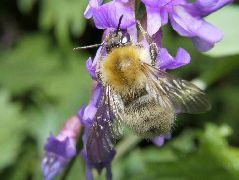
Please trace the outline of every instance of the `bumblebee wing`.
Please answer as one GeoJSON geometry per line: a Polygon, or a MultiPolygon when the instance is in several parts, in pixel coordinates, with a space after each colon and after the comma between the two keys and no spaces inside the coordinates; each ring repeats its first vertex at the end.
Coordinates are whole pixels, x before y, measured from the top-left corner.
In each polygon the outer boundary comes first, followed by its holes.
{"type": "Polygon", "coordinates": [[[124,104],[120,95],[111,90],[109,86],[109,96],[112,110],[114,115],[115,115],[115,119],[113,125],[113,130],[116,137],[117,138],[121,136],[122,132],[122,122],[125,117],[124,116],[124,104]]]}
{"type": "Polygon", "coordinates": [[[112,157],[115,152],[114,148],[113,147],[113,143],[115,138],[113,126],[114,115],[111,109],[109,96],[110,94],[109,90],[109,86],[105,86],[107,87],[103,87],[103,92],[100,98],[100,99],[96,113],[93,120],[92,119],[92,124],[89,130],[86,147],[87,151],[87,155],[90,161],[94,163],[99,163],[107,161],[110,157],[112,157]]]}
{"type": "Polygon", "coordinates": [[[189,113],[193,114],[200,113],[207,111],[211,108],[211,106],[205,93],[195,85],[187,81],[171,75],[165,72],[155,68],[147,64],[144,64],[143,66],[147,77],[150,82],[150,84],[154,84],[153,90],[154,89],[156,89],[158,93],[162,94],[168,98],[171,102],[174,108],[176,113],[189,113]]]}

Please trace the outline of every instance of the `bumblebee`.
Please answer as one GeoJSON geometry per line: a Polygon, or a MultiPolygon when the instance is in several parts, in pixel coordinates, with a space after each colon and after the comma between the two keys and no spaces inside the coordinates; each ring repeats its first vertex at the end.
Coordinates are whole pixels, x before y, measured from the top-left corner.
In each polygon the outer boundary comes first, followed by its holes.
{"type": "Polygon", "coordinates": [[[201,113],[210,109],[210,104],[206,95],[203,91],[193,84],[187,81],[171,75],[161,70],[156,65],[156,59],[158,55],[158,48],[156,44],[153,40],[142,27],[138,21],[138,28],[149,45],[149,48],[145,48],[142,44],[138,43],[134,44],[127,30],[119,29],[121,18],[117,29],[109,33],[102,45],[102,49],[105,48],[106,52],[106,56],[102,56],[98,59],[96,68],[97,80],[102,86],[102,91],[95,116],[88,134],[87,143],[87,154],[89,159],[93,162],[101,162],[106,159],[105,154],[113,149],[113,142],[122,124],[128,127],[137,135],[143,138],[152,138],[156,136],[170,132],[175,121],[175,117],[177,113],[201,113]],[[102,146],[103,148],[94,149],[98,146],[102,146]]]}

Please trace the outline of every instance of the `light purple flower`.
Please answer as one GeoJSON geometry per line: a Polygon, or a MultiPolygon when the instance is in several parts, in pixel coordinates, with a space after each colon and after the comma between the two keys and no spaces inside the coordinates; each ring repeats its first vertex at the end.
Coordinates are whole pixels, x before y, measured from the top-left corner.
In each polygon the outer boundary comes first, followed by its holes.
{"type": "Polygon", "coordinates": [[[136,23],[135,16],[133,9],[131,5],[132,1],[120,0],[114,0],[110,2],[106,3],[102,5],[102,0],[90,0],[84,14],[87,19],[93,17],[93,19],[97,28],[100,29],[113,28],[117,28],[119,20],[122,15],[124,16],[122,20],[121,27],[122,29],[126,29],[136,23]]]}
{"type": "Polygon", "coordinates": [[[45,153],[44,157],[42,161],[42,169],[43,175],[45,180],[50,180],[61,172],[72,158],[76,155],[76,140],[80,132],[80,121],[77,116],[75,116],[70,118],[65,122],[64,126],[57,137],[56,137],[51,134],[50,134],[45,145],[45,153]]]}
{"type": "Polygon", "coordinates": [[[174,59],[168,52],[166,48],[160,48],[159,55],[157,59],[159,66],[159,68],[163,70],[170,69],[175,69],[179,67],[183,66],[189,63],[190,61],[190,56],[187,51],[186,52],[183,48],[179,48],[174,59]]]}
{"type": "Polygon", "coordinates": [[[152,142],[158,147],[160,147],[164,145],[166,139],[167,140],[171,138],[171,134],[169,133],[170,134],[161,135],[156,137],[152,139],[152,142]]]}
{"type": "Polygon", "coordinates": [[[92,62],[92,58],[90,56],[87,60],[86,63],[86,67],[89,74],[93,80],[96,80],[96,66],[97,62],[104,53],[105,53],[104,50],[102,52],[102,47],[98,48],[98,49],[95,56],[94,60],[92,62]]]}
{"type": "Polygon", "coordinates": [[[190,37],[192,40],[195,47],[202,51],[208,51],[213,47],[215,43],[219,42],[223,37],[223,33],[212,25],[206,22],[203,17],[213,12],[227,4],[233,1],[231,0],[197,0],[193,3],[190,3],[186,0],[142,0],[146,7],[147,15],[147,30],[150,35],[154,34],[164,25],[168,23],[168,17],[170,17],[170,21],[173,28],[176,31],[182,36],[190,37]]]}
{"type": "MultiPolygon", "coordinates": [[[[182,48],[179,48],[177,51],[175,58],[170,55],[167,50],[167,49],[162,47],[161,42],[162,34],[161,36],[161,32],[159,29],[152,37],[153,39],[156,43],[159,49],[159,52],[157,58],[157,62],[158,68],[162,69],[160,70],[175,69],[185,65],[189,63],[191,58],[188,52],[182,48]]],[[[144,38],[141,43],[142,43],[145,48],[149,48],[149,46],[144,38]]]]}
{"type": "Polygon", "coordinates": [[[115,154],[116,153],[114,149],[110,150],[112,151],[108,151],[104,150],[105,147],[101,144],[97,145],[93,144],[94,147],[90,147],[90,148],[95,149],[96,154],[95,154],[97,157],[97,152],[103,152],[104,154],[105,159],[102,159],[101,162],[95,163],[97,162],[91,162],[88,158],[86,145],[89,131],[91,127],[93,118],[94,118],[99,102],[99,100],[102,94],[102,85],[98,84],[95,86],[92,98],[88,106],[82,106],[79,111],[78,115],[81,120],[81,124],[85,127],[84,132],[82,139],[83,139],[83,145],[82,156],[85,161],[86,165],[86,179],[89,180],[93,180],[92,170],[93,168],[97,169],[98,173],[101,173],[102,169],[106,167],[106,179],[108,180],[112,179],[111,168],[111,161],[112,161],[115,154]]]}

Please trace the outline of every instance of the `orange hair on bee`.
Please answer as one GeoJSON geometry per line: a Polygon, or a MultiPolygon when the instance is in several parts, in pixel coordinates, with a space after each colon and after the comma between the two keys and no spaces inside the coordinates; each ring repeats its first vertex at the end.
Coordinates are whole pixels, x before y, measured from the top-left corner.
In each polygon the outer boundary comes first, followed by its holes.
{"type": "Polygon", "coordinates": [[[141,69],[141,64],[139,54],[139,49],[133,46],[124,46],[126,47],[121,47],[113,49],[114,50],[110,53],[108,55],[104,61],[102,67],[102,72],[104,79],[102,80],[106,83],[110,84],[115,91],[119,91],[120,92],[129,90],[133,90],[142,87],[144,81],[143,80],[144,76],[141,69]]]}

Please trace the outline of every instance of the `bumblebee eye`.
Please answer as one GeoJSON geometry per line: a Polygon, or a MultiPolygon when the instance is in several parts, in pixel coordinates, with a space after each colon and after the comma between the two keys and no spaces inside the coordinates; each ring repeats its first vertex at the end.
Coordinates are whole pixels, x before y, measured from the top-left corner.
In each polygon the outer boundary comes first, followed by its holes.
{"type": "Polygon", "coordinates": [[[124,44],[128,42],[128,41],[127,37],[123,37],[121,42],[124,44]]]}
{"type": "Polygon", "coordinates": [[[125,31],[126,32],[123,32],[121,39],[121,43],[124,44],[126,44],[130,42],[130,37],[129,33],[125,31]]]}

